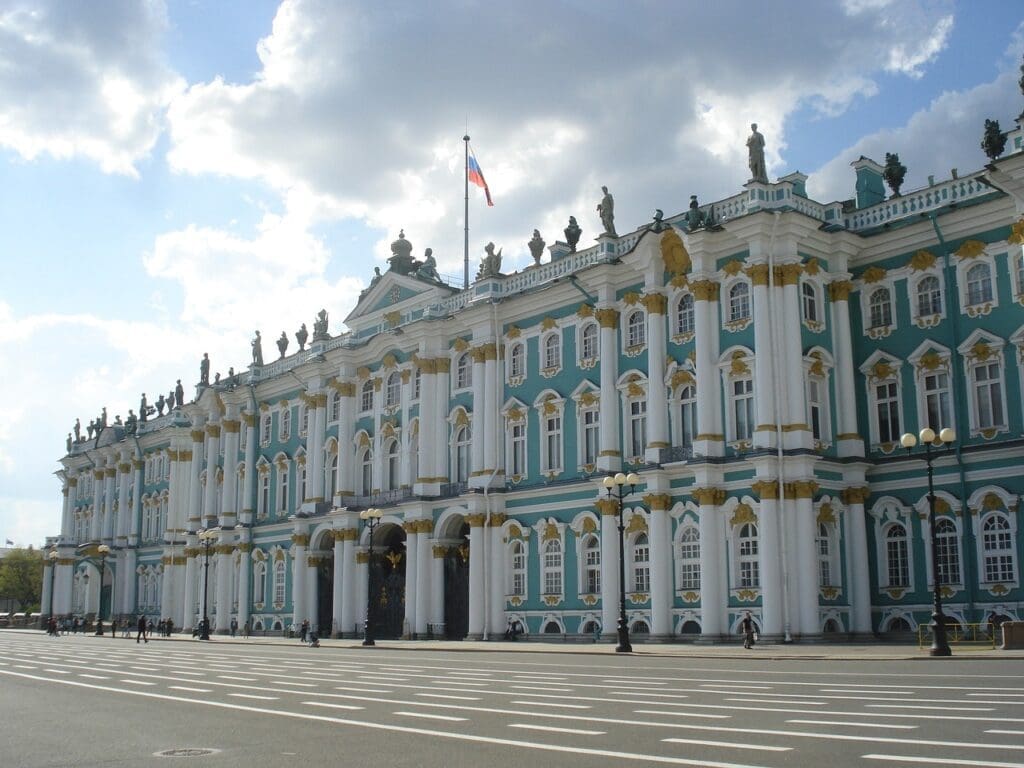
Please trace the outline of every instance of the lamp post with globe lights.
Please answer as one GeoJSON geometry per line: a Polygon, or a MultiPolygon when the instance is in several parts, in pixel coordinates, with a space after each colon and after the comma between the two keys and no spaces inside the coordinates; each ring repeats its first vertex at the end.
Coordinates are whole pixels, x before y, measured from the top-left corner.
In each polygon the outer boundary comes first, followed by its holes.
{"type": "Polygon", "coordinates": [[[627,475],[620,472],[613,476],[606,476],[603,480],[603,485],[609,498],[617,501],[617,521],[619,552],[619,596],[618,641],[616,652],[632,652],[632,647],[630,643],[625,604],[625,571],[624,538],[623,503],[624,498],[634,492],[636,486],[642,481],[639,475],[631,472],[627,475]],[[630,486],[628,492],[624,489],[626,485],[630,486]]]}
{"type": "Polygon", "coordinates": [[[376,508],[371,508],[360,511],[359,515],[369,530],[368,543],[367,579],[367,595],[366,614],[364,622],[364,635],[363,646],[375,646],[371,616],[373,563],[373,534],[383,515],[383,510],[376,508]]]}
{"type": "Polygon", "coordinates": [[[198,537],[204,551],[203,603],[202,604],[203,613],[201,630],[199,637],[200,640],[210,640],[208,612],[208,581],[210,549],[220,532],[220,528],[213,528],[198,532],[198,537]]]}
{"type": "Polygon", "coordinates": [[[97,592],[97,615],[96,620],[97,626],[95,636],[102,636],[104,633],[103,625],[102,596],[105,573],[105,562],[111,550],[109,546],[105,544],[101,544],[96,548],[101,560],[100,577],[97,592]]]}
{"type": "Polygon", "coordinates": [[[936,501],[934,492],[933,473],[933,447],[944,446],[947,451],[956,439],[955,431],[951,428],[942,428],[937,436],[933,429],[926,427],[916,436],[911,433],[906,433],[901,436],[900,445],[910,453],[919,441],[924,447],[924,458],[927,468],[930,538],[933,591],[933,612],[930,626],[932,631],[932,644],[929,651],[930,656],[951,656],[951,650],[947,640],[944,616],[941,603],[941,588],[939,576],[938,547],[935,518],[936,501]]]}
{"type": "Polygon", "coordinates": [[[49,604],[49,614],[47,620],[55,616],[53,605],[54,585],[56,574],[56,567],[59,556],[57,550],[51,550],[47,555],[50,565],[51,570],[50,575],[49,604]]]}

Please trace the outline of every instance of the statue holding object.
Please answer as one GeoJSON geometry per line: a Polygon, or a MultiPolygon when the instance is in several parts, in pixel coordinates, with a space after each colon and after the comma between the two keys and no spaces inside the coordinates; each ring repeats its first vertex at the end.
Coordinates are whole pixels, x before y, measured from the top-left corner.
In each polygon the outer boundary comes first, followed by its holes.
{"type": "Polygon", "coordinates": [[[614,224],[614,201],[612,196],[608,191],[607,186],[602,186],[603,198],[596,208],[601,220],[604,232],[603,234],[615,237],[617,235],[614,224]]]}
{"type": "Polygon", "coordinates": [[[255,330],[255,336],[251,343],[252,351],[252,364],[255,366],[263,366],[262,342],[260,330],[255,330]]]}
{"type": "Polygon", "coordinates": [[[328,329],[328,314],[326,309],[321,309],[317,316],[317,318],[314,322],[314,331],[313,340],[318,341],[329,340],[330,336],[328,329]]]}
{"type": "Polygon", "coordinates": [[[210,362],[208,353],[204,352],[203,357],[200,363],[200,384],[205,385],[209,385],[210,362]]]}
{"type": "Polygon", "coordinates": [[[485,247],[485,256],[481,261],[476,280],[492,277],[496,277],[500,275],[501,262],[502,256],[502,248],[495,253],[495,243],[489,242],[485,247]]]}

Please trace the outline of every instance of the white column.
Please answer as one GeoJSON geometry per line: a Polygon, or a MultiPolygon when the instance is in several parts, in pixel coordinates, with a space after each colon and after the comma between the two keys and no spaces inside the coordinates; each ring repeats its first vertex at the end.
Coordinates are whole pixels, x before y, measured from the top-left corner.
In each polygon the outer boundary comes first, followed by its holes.
{"type": "Polygon", "coordinates": [[[863,443],[858,433],[856,398],[854,380],[855,369],[853,357],[849,310],[849,295],[852,285],[849,281],[840,281],[829,284],[829,293],[831,300],[831,314],[832,320],[837,423],[836,437],[839,456],[863,456],[863,443]]]}
{"type": "Polygon", "coordinates": [[[847,506],[846,522],[851,542],[851,555],[848,565],[848,587],[852,609],[852,632],[866,635],[872,633],[871,601],[867,537],[864,503],[869,492],[866,487],[847,489],[844,493],[844,500],[847,506]]]}
{"type": "Polygon", "coordinates": [[[598,459],[598,469],[608,471],[617,471],[621,466],[621,448],[619,424],[619,394],[617,388],[618,353],[617,334],[619,314],[617,309],[610,307],[597,310],[596,314],[600,325],[600,386],[599,409],[599,439],[600,447],[598,459]]]}
{"type": "Polygon", "coordinates": [[[207,477],[205,499],[205,513],[203,523],[204,527],[212,527],[216,525],[216,501],[219,440],[221,426],[216,424],[206,424],[207,439],[206,456],[206,467],[207,477]]]}
{"type": "Polygon", "coordinates": [[[93,507],[90,531],[90,539],[94,541],[100,540],[102,533],[102,525],[104,513],[103,494],[103,482],[104,474],[102,469],[93,471],[93,507]]]}
{"type": "Polygon", "coordinates": [[[231,590],[234,567],[233,546],[225,541],[229,533],[225,532],[221,541],[217,547],[217,579],[216,583],[217,597],[217,611],[214,623],[217,633],[223,633],[229,630],[232,609],[231,598],[231,590]]]}
{"type": "Polygon", "coordinates": [[[242,416],[243,427],[246,431],[246,442],[243,487],[243,495],[237,505],[240,510],[239,521],[246,526],[254,521],[254,505],[257,474],[256,467],[256,456],[258,441],[256,430],[257,414],[245,413],[242,416]]]}
{"type": "Polygon", "coordinates": [[[436,455],[436,442],[434,436],[440,428],[437,418],[437,408],[435,407],[437,384],[436,368],[435,361],[423,359],[420,363],[421,379],[420,383],[419,430],[419,445],[420,449],[418,477],[416,481],[419,485],[415,492],[420,493],[423,488],[437,482],[434,478],[438,475],[438,459],[436,455]]]}
{"type": "Polygon", "coordinates": [[[309,497],[313,503],[325,501],[324,476],[324,448],[326,424],[327,393],[318,391],[314,396],[315,408],[311,438],[311,446],[307,452],[307,465],[312,457],[313,464],[311,493],[309,497]]]}
{"type": "Polygon", "coordinates": [[[611,499],[600,499],[595,505],[601,515],[601,582],[602,634],[608,638],[615,634],[617,625],[619,594],[619,557],[617,523],[618,501],[611,499]]]}
{"type": "MultiPolygon", "coordinates": [[[[221,512],[219,524],[223,527],[228,528],[234,527],[237,519],[237,467],[238,461],[240,420],[236,418],[236,407],[231,405],[227,415],[231,418],[224,418],[221,425],[224,433],[224,460],[223,469],[224,479],[222,491],[222,499],[221,512]]],[[[208,484],[211,479],[208,473],[208,484]]]]}
{"type": "Polygon", "coordinates": [[[473,427],[471,437],[471,481],[482,476],[478,474],[485,468],[485,452],[484,447],[488,438],[485,425],[486,398],[485,391],[486,387],[485,364],[485,347],[481,346],[471,349],[472,365],[472,393],[473,427]]]}
{"type": "Polygon", "coordinates": [[[494,470],[500,466],[498,457],[500,437],[497,424],[498,420],[497,415],[499,404],[498,347],[496,343],[492,342],[484,346],[485,364],[485,394],[483,406],[483,429],[485,434],[483,470],[487,471],[489,477],[494,470]]]}
{"type": "Polygon", "coordinates": [[[137,551],[131,548],[127,550],[126,555],[124,579],[125,595],[124,601],[126,606],[127,612],[135,613],[137,604],[137,551]]]}
{"type": "Polygon", "coordinates": [[[309,621],[311,627],[317,629],[318,636],[320,634],[318,608],[319,591],[318,574],[319,561],[322,555],[307,555],[307,566],[305,575],[306,583],[305,620],[309,621]]]}
{"type": "Polygon", "coordinates": [[[807,400],[803,362],[801,310],[799,303],[799,277],[802,267],[798,264],[786,264],[783,268],[783,313],[780,325],[781,339],[784,349],[785,377],[779,378],[786,381],[785,392],[787,405],[784,423],[792,428],[784,436],[785,448],[812,447],[812,434],[808,425],[807,400]]]}
{"type": "Polygon", "coordinates": [[[412,640],[417,622],[417,615],[419,584],[417,578],[419,571],[418,567],[420,530],[419,526],[420,520],[406,522],[403,526],[406,532],[405,609],[403,635],[404,637],[406,627],[412,640]]]}
{"type": "Polygon", "coordinates": [[[490,550],[489,567],[490,590],[489,601],[489,614],[488,631],[491,637],[500,636],[506,627],[505,610],[505,548],[502,539],[502,527],[506,518],[505,513],[491,513],[491,526],[488,530],[490,550]]]}
{"type": "Polygon", "coordinates": [[[355,385],[350,382],[344,382],[339,385],[340,401],[340,409],[338,431],[339,454],[338,473],[336,480],[336,494],[349,495],[354,494],[354,486],[353,464],[354,460],[353,439],[354,412],[355,406],[355,385]]]}
{"type": "Polygon", "coordinates": [[[115,482],[116,468],[111,462],[116,461],[112,456],[108,460],[108,465],[104,471],[104,490],[103,495],[104,499],[103,508],[103,538],[108,541],[113,538],[113,526],[115,491],[115,482]]]}
{"type": "Polygon", "coordinates": [[[435,360],[437,370],[434,407],[435,409],[435,429],[433,433],[435,460],[435,482],[446,482],[451,476],[448,466],[449,457],[447,420],[450,398],[450,359],[446,357],[440,357],[435,360]]]}
{"type": "Polygon", "coordinates": [[[193,537],[186,545],[186,562],[184,580],[184,589],[182,619],[179,625],[185,630],[191,630],[197,611],[196,601],[197,591],[197,560],[195,552],[195,541],[193,537]]]}
{"type": "Polygon", "coordinates": [[[749,271],[753,284],[752,295],[753,303],[752,314],[756,363],[754,375],[754,390],[756,421],[753,438],[755,447],[771,447],[775,445],[776,431],[774,366],[776,362],[776,355],[773,346],[771,329],[779,317],[771,318],[771,299],[767,283],[768,267],[764,264],[753,265],[749,271]]]}
{"type": "Polygon", "coordinates": [[[648,366],[647,423],[648,443],[645,454],[648,461],[658,461],[660,457],[660,449],[670,447],[668,430],[669,416],[665,381],[666,365],[666,314],[667,300],[665,294],[650,292],[644,298],[644,303],[647,309],[648,366]]]}
{"type": "Polygon", "coordinates": [[[651,596],[651,631],[654,636],[666,637],[674,634],[671,619],[673,567],[671,528],[668,509],[671,504],[671,497],[666,494],[653,494],[644,500],[649,502],[649,525],[651,596]]]}
{"type": "Polygon", "coordinates": [[[297,628],[306,617],[305,600],[305,578],[307,569],[306,556],[306,546],[308,542],[308,535],[296,532],[292,537],[292,544],[290,552],[292,559],[293,578],[292,583],[292,594],[293,621],[297,628]]]}
{"type": "Polygon", "coordinates": [[[173,566],[169,555],[163,556],[163,568],[160,586],[160,616],[165,618],[168,616],[173,616],[173,598],[172,594],[173,580],[173,566]]]}
{"type": "Polygon", "coordinates": [[[339,629],[343,636],[354,636],[357,611],[356,606],[357,593],[356,586],[357,577],[356,572],[356,529],[350,528],[344,530],[345,536],[343,544],[342,577],[341,587],[342,595],[341,618],[339,629]]]}
{"type": "Polygon", "coordinates": [[[357,575],[358,581],[356,599],[356,625],[355,629],[357,636],[364,634],[367,616],[366,612],[368,600],[369,584],[369,554],[367,549],[360,547],[356,553],[357,575]]]}
{"type": "Polygon", "coordinates": [[[118,522],[116,534],[120,544],[124,544],[128,536],[131,517],[128,488],[131,469],[130,461],[124,460],[118,464],[119,479],[118,488],[118,522]]]}
{"type": "Polygon", "coordinates": [[[762,635],[781,637],[784,630],[783,622],[784,616],[782,582],[781,559],[780,519],[782,502],[777,498],[768,498],[773,494],[766,490],[761,496],[758,518],[758,527],[760,551],[759,563],[762,603],[762,635]]]}
{"type": "Polygon", "coordinates": [[[721,385],[718,367],[719,332],[718,323],[719,301],[719,284],[708,279],[691,284],[695,302],[695,345],[698,419],[700,432],[694,440],[694,452],[717,457],[723,454],[724,431],[722,424],[721,401],[721,385]]]}
{"type": "Polygon", "coordinates": [[[51,596],[53,587],[54,571],[56,566],[48,561],[45,561],[43,573],[43,578],[40,613],[42,617],[48,617],[53,615],[51,600],[51,596]]]}
{"type": "Polygon", "coordinates": [[[725,493],[721,489],[709,488],[694,489],[693,494],[699,505],[700,555],[701,587],[700,593],[701,607],[701,632],[703,637],[716,640],[727,633],[726,620],[726,608],[728,604],[728,588],[725,569],[724,549],[726,540],[723,527],[723,519],[718,505],[724,501],[725,493]]]}
{"type": "Polygon", "coordinates": [[[799,625],[795,631],[804,637],[820,635],[818,570],[815,516],[813,506],[812,494],[817,485],[805,481],[794,483],[796,489],[795,510],[795,525],[789,527],[795,530],[795,539],[791,551],[795,567],[797,591],[799,625]]]}
{"type": "Polygon", "coordinates": [[[204,460],[204,442],[205,432],[199,428],[195,428],[191,430],[192,448],[192,455],[190,469],[189,501],[186,526],[189,531],[195,531],[202,527],[200,516],[202,489],[200,477],[204,460]]]}
{"type": "Polygon", "coordinates": [[[70,539],[72,534],[73,524],[73,510],[72,499],[74,492],[74,486],[71,485],[71,480],[67,480],[62,489],[62,509],[60,539],[70,539]]]}
{"type": "Polygon", "coordinates": [[[421,520],[419,524],[419,535],[417,539],[416,578],[417,587],[416,594],[416,622],[413,630],[418,637],[424,637],[428,631],[429,615],[429,600],[431,592],[430,567],[432,560],[430,545],[430,535],[432,528],[431,520],[421,520]]]}
{"type": "MultiPolygon", "coordinates": [[[[56,580],[54,590],[53,601],[56,615],[63,616],[69,614],[71,610],[72,586],[74,557],[62,557],[58,559],[54,576],[56,580]]],[[[134,572],[132,578],[134,581],[134,572]]]]}
{"type": "Polygon", "coordinates": [[[434,538],[431,548],[430,578],[431,590],[430,622],[436,625],[445,623],[444,600],[445,579],[444,574],[444,562],[446,547],[434,538]]]}
{"type": "MultiPolygon", "coordinates": [[[[141,455],[132,459],[132,468],[135,474],[134,490],[130,513],[129,531],[129,544],[138,544],[139,538],[140,511],[142,504],[142,498],[144,486],[144,472],[145,462],[141,455]]],[[[134,575],[131,581],[135,582],[134,575]]]]}
{"type": "Polygon", "coordinates": [[[237,621],[240,629],[246,625],[250,618],[251,600],[251,583],[252,564],[251,555],[252,545],[249,541],[238,544],[240,554],[237,577],[238,581],[238,598],[237,621]]]}
{"type": "Polygon", "coordinates": [[[484,549],[486,545],[483,533],[484,516],[480,514],[472,514],[465,517],[470,526],[469,542],[470,546],[469,577],[469,610],[468,633],[470,638],[480,638],[483,632],[484,610],[484,591],[486,587],[483,580],[483,560],[486,555],[484,549]]]}
{"type": "Polygon", "coordinates": [[[344,530],[339,530],[332,531],[333,541],[332,606],[332,618],[331,637],[338,637],[343,630],[344,624],[343,618],[344,614],[343,586],[344,582],[343,576],[345,564],[344,545],[344,530]]]}

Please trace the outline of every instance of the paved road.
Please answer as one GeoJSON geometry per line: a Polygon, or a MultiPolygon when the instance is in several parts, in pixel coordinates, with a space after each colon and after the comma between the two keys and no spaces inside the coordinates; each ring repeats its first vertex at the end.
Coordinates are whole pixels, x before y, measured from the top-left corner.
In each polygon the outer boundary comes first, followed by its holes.
{"type": "Polygon", "coordinates": [[[167,763],[203,766],[500,766],[524,764],[571,766],[666,764],[737,768],[744,766],[983,766],[1024,768],[1024,670],[1019,659],[890,661],[794,660],[751,658],[623,657],[603,653],[563,655],[509,651],[465,652],[156,641],[142,645],[119,638],[67,637],[55,639],[28,633],[0,633],[0,728],[5,766],[124,766],[167,763]],[[219,750],[204,757],[156,758],[155,752],[186,747],[219,750]]]}

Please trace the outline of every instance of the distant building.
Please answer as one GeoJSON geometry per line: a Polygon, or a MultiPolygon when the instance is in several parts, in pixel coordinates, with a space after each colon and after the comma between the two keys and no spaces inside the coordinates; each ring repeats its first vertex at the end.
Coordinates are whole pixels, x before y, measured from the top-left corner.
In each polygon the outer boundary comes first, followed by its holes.
{"type": "MultiPolygon", "coordinates": [[[[731,636],[749,609],[766,639],[911,630],[929,619],[932,570],[925,463],[899,447],[902,433],[952,427],[958,438],[935,462],[937,558],[947,613],[956,622],[982,621],[994,608],[1020,619],[1021,494],[1024,489],[1024,154],[1018,125],[1006,155],[984,168],[887,199],[880,165],[865,157],[854,162],[857,198],[828,204],[810,200],[799,172],[770,183],[750,182],[735,195],[575,251],[556,241],[544,262],[505,276],[491,260],[467,290],[454,289],[421,270],[403,236],[392,245],[391,267],[360,297],[341,336],[317,332],[308,348],[197,389],[196,401],[140,424],[135,437],[114,425],[61,459],[65,501],[60,535],[48,542],[56,551],[55,612],[83,614],[146,614],[192,628],[204,611],[204,563],[210,561],[206,608],[217,632],[251,621],[256,630],[279,631],[307,619],[323,633],[356,636],[367,606],[369,533],[358,512],[373,507],[384,510],[373,540],[372,612],[378,636],[498,637],[515,620],[531,634],[582,636],[614,633],[619,599],[617,508],[600,482],[608,473],[639,471],[643,484],[625,501],[625,591],[630,629],[640,640],[731,636]],[[110,545],[101,589],[96,544],[110,545]],[[216,527],[213,540],[196,532],[216,527]]],[[[49,613],[49,567],[43,593],[43,614],[49,613]]]]}

